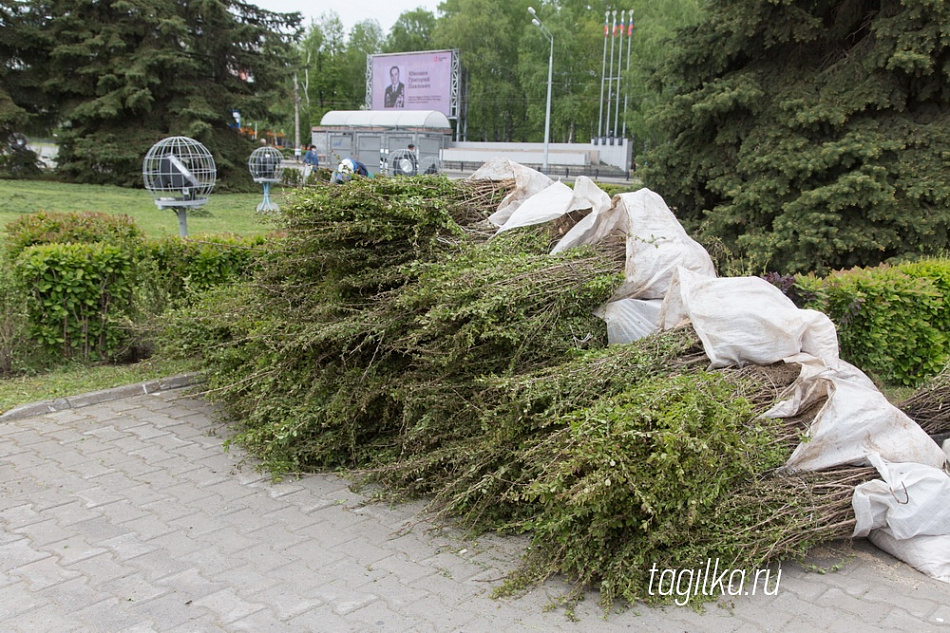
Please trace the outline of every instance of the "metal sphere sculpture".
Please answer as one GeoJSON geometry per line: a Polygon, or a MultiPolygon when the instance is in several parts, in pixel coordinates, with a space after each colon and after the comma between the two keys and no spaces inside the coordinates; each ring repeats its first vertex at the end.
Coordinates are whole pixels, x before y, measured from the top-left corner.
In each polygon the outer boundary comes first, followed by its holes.
{"type": "Polygon", "coordinates": [[[187,224],[187,209],[200,207],[206,203],[215,183],[216,177],[216,166],[211,154],[203,144],[191,138],[178,136],[164,139],[155,144],[148,152],[143,162],[143,176],[145,187],[152,195],[157,208],[169,208],[175,211],[178,218],[180,237],[188,236],[187,224]]]}
{"type": "Polygon", "coordinates": [[[395,176],[415,176],[418,172],[418,168],[416,156],[411,150],[405,149],[401,149],[393,152],[390,157],[391,172],[395,176]]]}
{"type": "Polygon", "coordinates": [[[283,159],[282,153],[277,148],[264,146],[256,149],[251,153],[248,162],[248,167],[253,180],[263,184],[264,198],[257,208],[258,212],[278,211],[278,206],[270,201],[269,194],[271,184],[279,182],[281,173],[281,163],[283,159]]]}

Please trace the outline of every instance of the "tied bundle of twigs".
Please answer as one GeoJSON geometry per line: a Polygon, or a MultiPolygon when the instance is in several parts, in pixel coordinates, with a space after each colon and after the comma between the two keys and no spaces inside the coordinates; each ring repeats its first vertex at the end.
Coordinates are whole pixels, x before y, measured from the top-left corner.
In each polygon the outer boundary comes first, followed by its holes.
{"type": "Polygon", "coordinates": [[[480,225],[491,215],[498,206],[505,195],[515,187],[515,179],[507,179],[501,181],[479,180],[469,180],[457,181],[454,185],[456,189],[456,204],[452,214],[458,224],[465,227],[480,225]]]}
{"type": "Polygon", "coordinates": [[[910,397],[898,405],[902,410],[919,424],[924,431],[931,435],[939,435],[945,433],[950,433],[950,364],[943,371],[918,390],[910,397]]]}

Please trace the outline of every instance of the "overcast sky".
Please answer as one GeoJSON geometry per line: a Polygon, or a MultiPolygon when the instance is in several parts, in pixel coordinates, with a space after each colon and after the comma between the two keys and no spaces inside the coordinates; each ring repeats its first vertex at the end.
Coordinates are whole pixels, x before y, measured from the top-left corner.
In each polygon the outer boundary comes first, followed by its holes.
{"type": "Polygon", "coordinates": [[[268,10],[280,12],[300,12],[304,17],[303,22],[304,26],[309,25],[311,19],[316,20],[325,12],[334,11],[338,14],[348,35],[350,30],[356,23],[368,19],[377,19],[385,36],[401,13],[421,7],[437,15],[437,7],[441,0],[347,0],[334,2],[330,0],[251,0],[255,5],[268,10]]]}

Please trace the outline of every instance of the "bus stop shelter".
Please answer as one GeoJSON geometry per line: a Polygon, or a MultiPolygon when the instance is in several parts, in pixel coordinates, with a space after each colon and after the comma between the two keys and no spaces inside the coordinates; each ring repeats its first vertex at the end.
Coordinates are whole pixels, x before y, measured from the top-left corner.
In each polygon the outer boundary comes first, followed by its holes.
{"type": "Polygon", "coordinates": [[[415,145],[420,174],[436,165],[440,165],[441,151],[451,140],[452,129],[448,118],[440,111],[412,110],[357,110],[353,111],[331,111],[326,113],[318,126],[312,127],[312,143],[316,146],[322,164],[332,169],[344,158],[353,158],[363,163],[372,175],[390,172],[390,155],[408,148],[410,144],[415,145]]]}

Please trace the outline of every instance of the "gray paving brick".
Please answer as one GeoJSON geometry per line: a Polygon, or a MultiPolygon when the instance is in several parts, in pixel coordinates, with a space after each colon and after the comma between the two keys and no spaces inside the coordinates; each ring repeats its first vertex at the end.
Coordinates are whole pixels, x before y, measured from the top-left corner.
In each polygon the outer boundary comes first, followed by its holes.
{"type": "Polygon", "coordinates": [[[28,538],[24,537],[0,545],[0,569],[9,570],[50,557],[49,553],[34,548],[34,544],[28,538]]]}
{"type": "Polygon", "coordinates": [[[54,585],[67,581],[80,575],[79,571],[64,568],[57,557],[50,556],[12,569],[10,573],[23,579],[32,591],[37,592],[54,585]]]}
{"type": "Polygon", "coordinates": [[[345,479],[329,474],[273,482],[237,449],[227,452],[221,446],[228,432],[203,400],[167,393],[139,396],[3,423],[0,432],[0,630],[128,632],[279,631],[456,631],[468,633],[530,630],[749,633],[811,631],[944,631],[950,624],[950,586],[930,579],[861,541],[817,548],[805,566],[785,565],[779,595],[724,599],[699,614],[688,609],[636,607],[604,615],[594,593],[575,608],[581,623],[569,622],[557,605],[571,586],[557,578],[517,599],[494,600],[489,596],[506,570],[515,568],[528,540],[490,535],[471,540],[455,529],[434,526],[424,518],[422,501],[404,505],[366,504],[371,488],[355,493],[345,479]],[[840,571],[823,575],[807,572],[808,565],[830,569],[839,563],[840,571]]]}
{"type": "Polygon", "coordinates": [[[76,496],[82,500],[87,508],[95,508],[109,504],[122,503],[126,503],[126,497],[103,488],[101,484],[106,482],[99,482],[100,485],[96,485],[77,492],[76,496]]]}
{"type": "Polygon", "coordinates": [[[233,588],[227,588],[194,601],[194,605],[210,610],[216,621],[227,623],[242,619],[253,613],[267,609],[266,605],[246,600],[237,595],[233,588]]]}
{"type": "Polygon", "coordinates": [[[76,523],[94,518],[99,515],[96,510],[86,506],[86,504],[78,500],[53,507],[44,510],[43,515],[51,518],[62,527],[68,527],[76,523]]]}
{"type": "Polygon", "coordinates": [[[228,625],[228,630],[237,633],[243,632],[252,633],[285,633],[289,630],[288,625],[280,621],[268,610],[259,611],[237,621],[233,622],[228,625]]]}
{"type": "Polygon", "coordinates": [[[38,594],[47,600],[56,604],[58,608],[52,611],[56,613],[70,615],[83,608],[104,599],[108,598],[91,585],[86,577],[82,576],[51,586],[38,594]]]}
{"type": "Polygon", "coordinates": [[[401,579],[406,583],[411,583],[440,572],[434,567],[409,560],[404,552],[399,551],[386,558],[373,562],[374,568],[382,569],[392,573],[401,579]]]}
{"type": "Polygon", "coordinates": [[[205,615],[205,611],[197,609],[188,601],[193,599],[171,589],[169,593],[150,600],[137,601],[127,605],[130,612],[134,614],[140,619],[140,623],[129,628],[133,630],[135,626],[151,626],[153,631],[161,633],[186,625],[205,615]]]}
{"type": "Polygon", "coordinates": [[[120,560],[130,560],[143,555],[154,551],[161,546],[159,541],[148,543],[143,542],[135,535],[131,533],[125,533],[112,538],[99,541],[98,545],[110,551],[120,560]]]}
{"type": "Polygon", "coordinates": [[[110,595],[117,596],[121,603],[128,602],[138,602],[153,599],[168,593],[168,589],[148,580],[140,573],[134,573],[105,582],[100,586],[100,590],[110,595]]]}
{"type": "MultiPolygon", "coordinates": [[[[107,551],[105,547],[91,545],[81,537],[76,535],[70,535],[69,537],[51,544],[44,549],[55,555],[61,564],[66,565],[99,555],[107,551]]],[[[67,526],[72,524],[66,523],[67,526]]]]}
{"type": "Polygon", "coordinates": [[[183,556],[176,556],[161,548],[157,548],[151,551],[124,561],[126,566],[139,570],[151,579],[160,579],[191,568],[191,564],[187,557],[202,553],[202,549],[183,556]]]}
{"type": "Polygon", "coordinates": [[[13,531],[23,526],[50,520],[42,514],[35,507],[32,503],[23,503],[22,498],[19,500],[12,496],[9,500],[16,504],[0,511],[0,519],[2,519],[4,527],[8,530],[13,531]]]}
{"type": "Polygon", "coordinates": [[[169,588],[179,597],[182,604],[222,591],[227,585],[222,581],[212,580],[205,576],[199,569],[192,567],[163,577],[156,581],[159,585],[169,588]]]}
{"type": "Polygon", "coordinates": [[[84,578],[92,578],[96,584],[133,574],[137,570],[118,560],[111,553],[107,552],[98,555],[73,562],[64,566],[70,570],[80,572],[84,578]]]}
{"type": "Polygon", "coordinates": [[[68,633],[82,631],[83,627],[74,618],[61,615],[53,612],[49,609],[36,608],[29,611],[10,617],[3,618],[2,624],[5,631],[12,633],[68,633]]]}
{"type": "Polygon", "coordinates": [[[255,594],[255,599],[267,605],[279,621],[292,619],[325,603],[318,598],[301,595],[287,586],[287,581],[255,594]]]}
{"type": "Polygon", "coordinates": [[[950,606],[945,602],[937,607],[932,614],[928,618],[926,622],[939,625],[944,628],[950,627],[950,606]]]}
{"type": "Polygon", "coordinates": [[[270,569],[261,569],[259,565],[249,564],[244,566],[227,570],[215,576],[216,580],[224,583],[234,589],[236,593],[242,596],[253,596],[257,601],[260,593],[281,583],[279,574],[270,573],[270,569]]]}
{"type": "Polygon", "coordinates": [[[349,621],[345,618],[331,611],[326,607],[311,610],[289,620],[288,623],[290,631],[333,631],[337,633],[355,633],[363,630],[358,623],[349,621]]]}
{"type": "Polygon", "coordinates": [[[143,516],[123,522],[119,526],[138,536],[145,541],[171,532],[175,529],[155,514],[147,510],[147,506],[142,509],[147,511],[143,516]]]}

